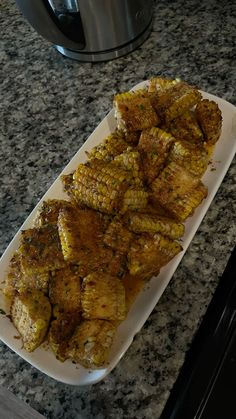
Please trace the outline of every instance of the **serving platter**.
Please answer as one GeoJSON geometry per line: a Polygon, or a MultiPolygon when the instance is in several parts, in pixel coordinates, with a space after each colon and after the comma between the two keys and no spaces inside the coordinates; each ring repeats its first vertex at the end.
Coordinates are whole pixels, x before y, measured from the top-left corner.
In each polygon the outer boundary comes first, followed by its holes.
{"type": "MultiPolygon", "coordinates": [[[[120,325],[110,355],[108,364],[103,368],[91,370],[85,368],[68,360],[62,363],[56,359],[54,354],[43,345],[30,354],[22,348],[22,342],[17,337],[17,332],[7,315],[10,309],[4,296],[0,290],[0,339],[21,357],[47,375],[59,381],[74,385],[86,385],[95,383],[103,379],[117,364],[131,344],[135,335],[139,332],[160,298],[172,277],[197,230],[213,199],[228,169],[236,151],[236,107],[224,100],[208,93],[202,92],[203,97],[215,101],[222,111],[223,123],[221,136],[215,147],[210,164],[202,179],[204,183],[208,188],[208,196],[197,209],[192,217],[185,222],[185,234],[182,239],[183,251],[162,269],[159,275],[151,279],[145,287],[140,291],[125,320],[120,325]]],[[[39,202],[10,243],[0,260],[1,282],[7,274],[10,259],[19,245],[20,230],[32,227],[37,212],[44,200],[53,198],[66,199],[66,195],[63,191],[62,183],[59,176],[39,202]]],[[[86,153],[99,143],[117,127],[113,109],[103,120],[94,131],[65,168],[61,174],[68,174],[75,170],[78,164],[87,161],[86,153]]],[[[148,81],[144,81],[135,86],[132,90],[136,90],[147,86],[148,81]]]]}

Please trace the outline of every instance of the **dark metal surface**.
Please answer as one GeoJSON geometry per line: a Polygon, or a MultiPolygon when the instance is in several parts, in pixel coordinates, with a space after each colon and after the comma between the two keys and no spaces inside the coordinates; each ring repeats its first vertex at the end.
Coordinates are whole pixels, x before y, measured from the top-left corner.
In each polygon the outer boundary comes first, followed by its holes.
{"type": "Polygon", "coordinates": [[[214,295],[192,344],[178,378],[173,388],[162,415],[160,419],[236,419],[236,413],[235,395],[236,379],[236,247],[235,247],[214,295]]]}

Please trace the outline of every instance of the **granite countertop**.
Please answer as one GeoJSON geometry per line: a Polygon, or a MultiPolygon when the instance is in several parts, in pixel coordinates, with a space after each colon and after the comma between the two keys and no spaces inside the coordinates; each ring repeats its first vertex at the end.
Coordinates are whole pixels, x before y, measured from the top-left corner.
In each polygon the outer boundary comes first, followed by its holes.
{"type": "MultiPolygon", "coordinates": [[[[111,107],[114,92],[127,90],[139,82],[156,75],[174,78],[179,77],[199,86],[204,90],[222,97],[236,105],[235,87],[236,83],[235,62],[236,50],[236,7],[233,1],[224,2],[209,0],[206,5],[196,0],[157,1],[155,5],[154,27],[150,37],[140,48],[127,56],[113,61],[98,64],[80,63],[64,58],[32,29],[20,14],[13,0],[1,0],[0,23],[1,27],[0,72],[1,87],[0,116],[0,165],[1,171],[0,206],[0,253],[4,250],[32,209],[64,167],[111,107]]],[[[136,336],[131,346],[112,373],[101,382],[89,387],[75,387],[57,382],[32,367],[2,343],[0,345],[0,383],[47,418],[78,418],[82,419],[125,418],[143,418],[159,417],[182,364],[187,350],[214,291],[235,243],[236,233],[236,209],[235,190],[236,168],[234,160],[224,180],[201,225],[164,294],[143,328],[136,336]]]]}

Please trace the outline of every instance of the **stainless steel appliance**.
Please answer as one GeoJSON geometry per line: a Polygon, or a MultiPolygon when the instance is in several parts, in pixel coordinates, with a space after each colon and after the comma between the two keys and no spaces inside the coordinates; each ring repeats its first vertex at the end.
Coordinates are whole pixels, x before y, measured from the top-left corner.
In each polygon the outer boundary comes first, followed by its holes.
{"type": "Polygon", "coordinates": [[[121,56],[130,52],[141,44],[148,36],[151,30],[153,4],[153,0],[16,0],[17,4],[31,24],[40,34],[55,45],[57,50],[68,57],[83,61],[87,61],[91,62],[108,60],[121,56]]]}

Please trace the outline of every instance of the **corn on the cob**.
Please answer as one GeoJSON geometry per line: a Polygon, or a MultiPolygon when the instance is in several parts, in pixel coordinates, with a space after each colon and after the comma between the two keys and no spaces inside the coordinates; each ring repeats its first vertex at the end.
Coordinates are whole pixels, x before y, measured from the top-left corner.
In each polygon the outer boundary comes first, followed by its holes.
{"type": "Polygon", "coordinates": [[[175,139],[174,139],[172,135],[157,127],[154,127],[149,130],[145,130],[142,132],[138,146],[141,155],[143,166],[144,176],[148,184],[152,182],[156,178],[163,167],[167,157],[170,149],[175,139]]]}
{"type": "Polygon", "coordinates": [[[201,93],[195,88],[183,82],[179,82],[172,87],[163,91],[159,93],[155,101],[152,101],[153,105],[160,116],[163,122],[168,123],[182,114],[187,110],[192,108],[195,105],[201,100],[201,93]]]}
{"type": "Polygon", "coordinates": [[[202,182],[200,182],[199,186],[182,197],[178,197],[173,205],[171,205],[171,211],[174,217],[179,220],[181,221],[185,221],[188,217],[192,215],[194,211],[201,203],[206,197],[208,191],[205,185],[204,186],[202,182]]]}
{"type": "Polygon", "coordinates": [[[32,275],[28,275],[22,274],[20,281],[17,284],[16,288],[19,293],[30,290],[38,290],[42,292],[43,292],[46,296],[48,292],[48,288],[50,277],[50,276],[49,272],[43,272],[37,273],[37,272],[32,275]]]}
{"type": "Polygon", "coordinates": [[[69,343],[69,348],[67,352],[69,358],[73,360],[74,362],[79,363],[89,368],[94,368],[102,366],[107,362],[109,353],[116,333],[116,329],[113,323],[109,321],[105,320],[97,320],[85,320],[78,325],[69,343]]]}
{"type": "Polygon", "coordinates": [[[215,144],[218,140],[220,136],[221,132],[222,124],[222,115],[217,103],[206,99],[204,99],[197,104],[195,111],[197,119],[201,127],[204,134],[204,138],[207,143],[211,144],[215,144]]]}
{"type": "Polygon", "coordinates": [[[59,312],[63,312],[73,311],[71,312],[79,311],[81,303],[81,294],[80,290],[81,286],[81,281],[76,267],[70,266],[61,270],[57,270],[52,273],[52,277],[49,286],[49,298],[52,305],[57,306],[59,312]]]}
{"type": "Polygon", "coordinates": [[[171,121],[168,125],[167,130],[171,132],[171,133],[177,140],[186,141],[200,145],[202,144],[204,140],[202,131],[198,123],[194,112],[189,110],[180,115],[171,121]]]}
{"type": "Polygon", "coordinates": [[[41,227],[26,230],[22,230],[21,243],[19,250],[21,257],[21,268],[24,275],[32,275],[39,273],[47,272],[56,269],[64,268],[65,264],[62,252],[57,227],[55,224],[49,224],[41,227]]]}
{"type": "Polygon", "coordinates": [[[106,269],[108,263],[112,260],[113,254],[112,250],[104,246],[103,239],[104,230],[103,221],[103,217],[97,212],[87,209],[74,211],[67,209],[60,212],[58,219],[58,225],[63,254],[66,261],[78,265],[80,275],[85,276],[90,272],[94,270],[102,271],[102,270],[106,269]]]}
{"type": "Polygon", "coordinates": [[[156,77],[151,79],[150,80],[148,90],[151,93],[161,91],[168,89],[172,87],[176,84],[180,82],[180,79],[168,79],[156,77]]]}
{"type": "Polygon", "coordinates": [[[131,132],[134,131],[140,131],[147,128],[158,125],[159,119],[151,103],[150,99],[146,90],[139,90],[134,92],[128,92],[119,94],[114,97],[114,102],[115,116],[117,120],[118,129],[131,132]]]}
{"type": "Polygon", "coordinates": [[[133,235],[128,229],[124,227],[123,223],[118,219],[114,218],[109,225],[105,233],[104,238],[104,243],[108,246],[117,251],[120,253],[125,253],[128,251],[129,245],[132,239],[133,235]]]}
{"type": "Polygon", "coordinates": [[[87,319],[123,320],[126,315],[125,294],[125,290],[123,284],[118,278],[107,275],[103,275],[96,273],[92,273],[85,278],[84,278],[82,286],[81,302],[82,306],[82,316],[87,319]]]}
{"type": "Polygon", "coordinates": [[[204,148],[202,144],[197,146],[191,143],[184,141],[175,141],[169,155],[168,160],[173,161],[187,169],[190,173],[196,176],[201,177],[206,170],[208,165],[208,153],[204,148]]]}
{"type": "Polygon", "coordinates": [[[128,254],[128,265],[129,271],[131,275],[139,275],[146,279],[150,279],[153,275],[157,275],[162,267],[167,264],[170,260],[182,250],[182,248],[180,244],[170,239],[159,234],[151,235],[146,234],[138,237],[134,242],[133,240],[130,250],[128,254]]]}
{"type": "Polygon", "coordinates": [[[173,220],[173,219],[166,217],[152,214],[138,213],[130,213],[128,217],[129,223],[129,227],[133,232],[138,233],[145,233],[143,232],[152,233],[159,233],[172,239],[177,239],[184,235],[184,225],[173,220]]]}
{"type": "Polygon", "coordinates": [[[116,213],[119,210],[124,193],[128,187],[132,180],[132,173],[111,163],[106,163],[98,161],[89,166],[82,164],[78,166],[78,167],[74,174],[73,188],[73,194],[76,200],[94,209],[110,214],[116,213]]]}
{"type": "Polygon", "coordinates": [[[77,312],[73,313],[74,312],[67,312],[65,313],[60,313],[58,317],[51,322],[49,331],[48,336],[49,345],[52,350],[56,356],[56,358],[62,362],[64,362],[68,357],[67,353],[69,340],[72,336],[80,320],[80,317],[77,312]]]}
{"type": "Polygon", "coordinates": [[[126,150],[128,146],[128,145],[124,138],[124,134],[120,131],[116,131],[110,135],[102,142],[97,146],[92,149],[88,154],[89,161],[90,160],[94,159],[110,161],[114,159],[114,157],[120,154],[126,150]]]}
{"type": "Polygon", "coordinates": [[[147,206],[149,194],[143,189],[138,189],[131,187],[129,188],[128,188],[124,195],[122,206],[120,213],[123,214],[127,211],[130,210],[138,210],[143,209],[147,206]]]}
{"type": "Polygon", "coordinates": [[[131,173],[133,178],[132,180],[132,184],[138,186],[142,187],[143,185],[142,179],[143,175],[141,169],[141,159],[138,150],[135,150],[130,147],[128,147],[126,151],[119,155],[114,158],[114,164],[116,164],[122,167],[127,170],[131,173]]]}
{"type": "Polygon", "coordinates": [[[151,198],[154,203],[156,201],[178,220],[183,221],[188,217],[207,195],[207,188],[201,183],[200,179],[193,176],[185,169],[174,162],[170,162],[161,173],[159,177],[151,184],[152,194],[151,198]]]}
{"type": "Polygon", "coordinates": [[[72,203],[68,201],[64,200],[52,199],[43,202],[42,206],[39,211],[35,221],[35,227],[40,227],[44,225],[53,223],[57,223],[58,215],[59,215],[59,211],[64,208],[69,208],[73,207],[72,203]]]}
{"type": "Polygon", "coordinates": [[[49,326],[49,322],[51,317],[51,306],[48,299],[44,294],[39,291],[28,292],[21,294],[16,295],[12,304],[10,312],[11,318],[15,326],[20,334],[22,338],[24,348],[29,352],[33,351],[35,349],[41,344],[45,337],[49,326]]]}

